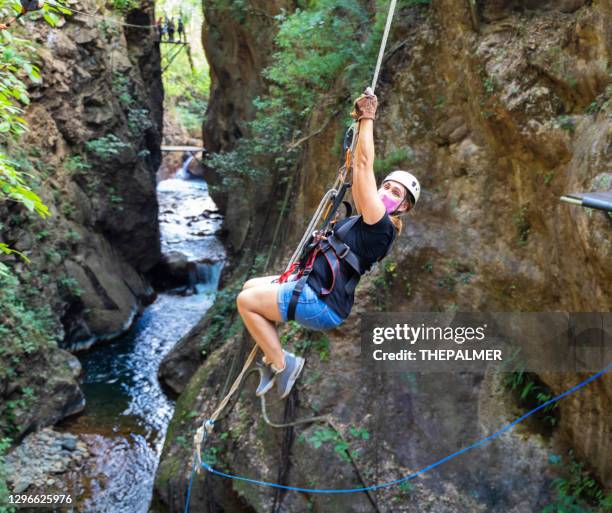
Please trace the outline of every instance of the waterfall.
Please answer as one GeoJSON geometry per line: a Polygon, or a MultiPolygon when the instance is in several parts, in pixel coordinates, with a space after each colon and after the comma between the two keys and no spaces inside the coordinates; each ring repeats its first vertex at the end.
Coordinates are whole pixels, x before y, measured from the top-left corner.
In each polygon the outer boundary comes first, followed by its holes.
{"type": "Polygon", "coordinates": [[[189,155],[184,161],[180,170],[176,173],[175,177],[181,179],[188,180],[192,177],[188,170],[190,164],[194,158],[194,155],[190,153],[189,155]]]}

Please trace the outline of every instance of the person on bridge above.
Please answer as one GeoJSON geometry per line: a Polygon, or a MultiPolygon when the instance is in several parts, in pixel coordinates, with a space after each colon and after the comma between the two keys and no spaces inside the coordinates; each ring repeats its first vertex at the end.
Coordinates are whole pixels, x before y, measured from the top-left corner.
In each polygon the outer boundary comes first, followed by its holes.
{"type": "MultiPolygon", "coordinates": [[[[354,156],[352,194],[358,214],[336,222],[333,235],[324,240],[343,248],[339,255],[329,243],[317,253],[310,273],[294,307],[295,320],[307,329],[326,330],[338,327],[348,317],[353,305],[355,288],[361,276],[372,264],[386,256],[402,226],[400,218],[414,207],[420,195],[420,186],[416,177],[407,171],[397,170],[386,176],[377,189],[373,166],[374,156],[373,125],[377,108],[377,97],[369,89],[355,101],[351,116],[359,121],[359,132],[354,156]]],[[[237,307],[247,329],[264,354],[260,365],[261,379],[255,395],[262,396],[276,384],[281,399],[289,394],[304,365],[304,359],[281,348],[275,322],[287,322],[293,291],[298,281],[278,283],[279,275],[248,279],[237,297],[237,307]]]]}
{"type": "Polygon", "coordinates": [[[186,37],[186,35],[184,29],[184,23],[181,15],[178,20],[177,33],[178,31],[178,40],[182,42],[186,37]]]}
{"type": "Polygon", "coordinates": [[[174,42],[174,38],[175,28],[174,20],[175,19],[171,18],[170,19],[167,23],[168,39],[170,42],[174,42]]]}
{"type": "Polygon", "coordinates": [[[0,30],[5,30],[9,28],[11,24],[18,20],[21,17],[29,12],[30,12],[42,9],[44,5],[44,0],[21,0],[21,9],[19,13],[14,17],[6,23],[0,23],[0,30]]]}

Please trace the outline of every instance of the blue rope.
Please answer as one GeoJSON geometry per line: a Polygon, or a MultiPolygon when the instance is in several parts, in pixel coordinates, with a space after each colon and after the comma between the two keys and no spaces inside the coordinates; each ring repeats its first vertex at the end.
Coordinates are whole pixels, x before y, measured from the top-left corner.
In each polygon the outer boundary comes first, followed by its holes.
{"type": "MultiPolygon", "coordinates": [[[[265,481],[257,480],[237,475],[224,473],[213,468],[202,460],[202,466],[210,472],[219,476],[265,486],[300,492],[315,493],[327,493],[331,494],[344,493],[352,493],[368,491],[392,486],[399,483],[410,480],[426,472],[459,455],[477,447],[499,436],[538,411],[550,404],[555,402],[585,386],[605,373],[612,367],[612,363],[605,368],[561,394],[547,401],[526,413],[520,417],[493,434],[439,460],[405,477],[389,482],[367,487],[344,489],[316,489],[287,486],[265,481]]],[[[193,480],[194,467],[191,478],[193,480]]],[[[192,488],[190,482],[189,492],[192,488]]],[[[186,500],[189,501],[189,493],[186,500]]]]}
{"type": "Polygon", "coordinates": [[[185,509],[185,513],[189,513],[190,498],[191,490],[192,488],[194,475],[197,467],[197,460],[198,459],[194,458],[194,462],[191,474],[190,481],[187,494],[186,501],[185,509]]]}

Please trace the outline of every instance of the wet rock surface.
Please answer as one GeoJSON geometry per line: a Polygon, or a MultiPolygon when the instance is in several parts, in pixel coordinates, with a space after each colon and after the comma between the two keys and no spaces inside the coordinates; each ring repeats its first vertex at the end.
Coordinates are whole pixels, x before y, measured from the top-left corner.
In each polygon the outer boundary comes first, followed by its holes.
{"type": "Polygon", "coordinates": [[[31,496],[37,493],[70,492],[69,482],[65,478],[68,471],[78,469],[83,463],[89,452],[86,443],[78,437],[69,433],[63,433],[56,431],[52,428],[44,428],[25,437],[22,443],[7,455],[5,459],[9,488],[15,494],[26,493],[31,496]]]}

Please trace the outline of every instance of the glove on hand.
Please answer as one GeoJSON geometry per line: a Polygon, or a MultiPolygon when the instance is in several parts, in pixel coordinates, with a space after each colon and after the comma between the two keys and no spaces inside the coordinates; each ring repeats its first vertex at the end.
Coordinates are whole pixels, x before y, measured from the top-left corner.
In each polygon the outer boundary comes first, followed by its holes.
{"type": "Polygon", "coordinates": [[[377,108],[377,97],[373,94],[372,90],[369,86],[363,94],[356,99],[354,103],[354,108],[350,115],[354,119],[360,120],[365,118],[374,120],[377,108]]]}

